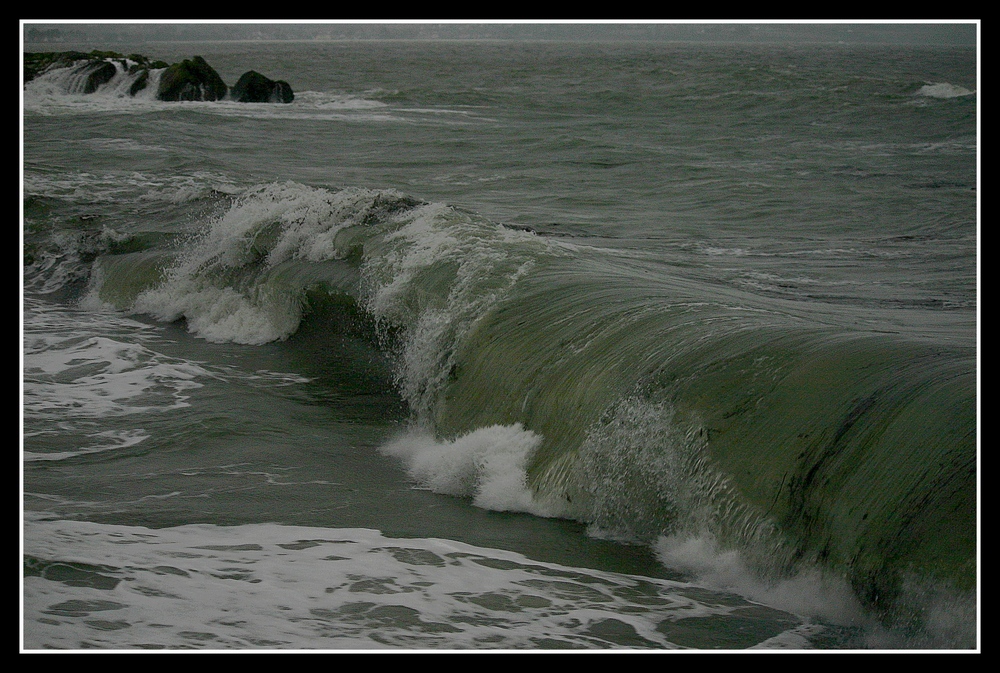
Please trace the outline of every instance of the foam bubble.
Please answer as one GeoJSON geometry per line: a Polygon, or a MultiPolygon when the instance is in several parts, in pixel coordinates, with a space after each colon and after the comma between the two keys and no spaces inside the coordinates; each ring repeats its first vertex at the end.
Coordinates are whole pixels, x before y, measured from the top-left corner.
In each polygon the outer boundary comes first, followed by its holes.
{"type": "Polygon", "coordinates": [[[189,331],[211,342],[220,343],[230,342],[253,345],[258,345],[286,338],[297,328],[301,318],[302,306],[295,297],[282,296],[278,293],[259,293],[257,298],[250,298],[230,288],[195,283],[189,279],[180,279],[174,283],[142,293],[135,302],[134,309],[169,323],[185,316],[189,331]]]}
{"type": "Polygon", "coordinates": [[[935,83],[925,85],[920,88],[917,93],[919,95],[936,98],[953,98],[974,95],[975,91],[947,83],[935,83]]]}
{"type": "MultiPolygon", "coordinates": [[[[115,430],[103,431],[89,434],[87,438],[93,438],[100,443],[72,450],[41,452],[23,451],[22,455],[25,462],[48,461],[56,461],[69,459],[88,454],[121,449],[135,445],[147,439],[151,436],[141,429],[133,429],[131,430],[115,430]]],[[[44,432],[26,433],[26,436],[37,436],[45,434],[54,435],[58,433],[54,431],[44,432]]],[[[65,429],[66,423],[60,428],[65,429]]]]}
{"type": "Polygon", "coordinates": [[[345,226],[354,224],[367,213],[378,193],[365,190],[347,190],[336,193],[290,183],[265,185],[249,190],[233,208],[211,225],[171,271],[165,284],[138,295],[132,310],[151,315],[160,320],[171,321],[184,317],[190,331],[210,341],[256,344],[287,338],[298,326],[303,311],[296,287],[286,288],[271,280],[267,272],[279,264],[295,259],[316,262],[340,257],[334,243],[335,234],[345,226]]]}
{"type": "Polygon", "coordinates": [[[438,396],[457,363],[455,353],[475,323],[506,297],[514,286],[545,256],[554,252],[548,243],[529,233],[513,230],[440,204],[426,204],[414,209],[396,221],[394,230],[367,244],[362,272],[367,289],[366,308],[381,322],[403,328],[406,335],[397,375],[400,391],[412,410],[421,418],[430,418],[438,396]]]}
{"type": "Polygon", "coordinates": [[[510,426],[498,425],[479,429],[453,440],[438,440],[426,431],[414,429],[383,447],[382,451],[405,462],[412,477],[424,487],[438,493],[471,498],[476,506],[489,510],[525,512],[545,516],[550,515],[542,506],[534,501],[527,487],[526,469],[529,460],[542,441],[542,437],[526,429],[519,423],[510,426]]]}
{"type": "Polygon", "coordinates": [[[188,391],[202,386],[194,379],[207,373],[197,364],[164,356],[140,345],[103,337],[80,338],[74,335],[49,336],[33,334],[26,337],[24,379],[24,410],[37,417],[70,413],[74,416],[98,417],[186,407],[188,391]]]}
{"type": "Polygon", "coordinates": [[[710,533],[695,535],[679,535],[662,537],[655,546],[658,557],[665,566],[691,574],[699,584],[718,590],[731,591],[751,600],[807,617],[815,617],[834,624],[855,625],[864,621],[863,611],[846,581],[813,568],[802,570],[793,576],[769,580],[761,579],[750,570],[738,551],[722,549],[710,533]]]}
{"type": "Polygon", "coordinates": [[[754,628],[739,630],[723,641],[706,640],[703,624],[743,623],[740,613],[753,606],[679,582],[555,565],[502,550],[477,547],[450,540],[411,538],[396,540],[372,530],[296,527],[267,524],[230,527],[201,524],[155,529],[47,519],[46,514],[26,512],[24,538],[23,645],[30,649],[306,649],[440,648],[475,649],[657,648],[742,647],[809,647],[809,635],[794,616],[774,611],[755,611],[754,628]]]}

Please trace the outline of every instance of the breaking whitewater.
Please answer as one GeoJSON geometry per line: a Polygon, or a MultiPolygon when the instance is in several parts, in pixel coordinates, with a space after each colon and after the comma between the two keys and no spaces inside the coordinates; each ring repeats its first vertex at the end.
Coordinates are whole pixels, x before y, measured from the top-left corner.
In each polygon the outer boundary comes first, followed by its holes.
{"type": "MultiPolygon", "coordinates": [[[[251,62],[296,87],[292,103],[166,102],[103,90],[81,95],[40,77],[24,88],[23,367],[24,647],[134,649],[976,648],[977,638],[977,286],[975,53],[962,50],[895,48],[377,42],[196,45],[228,82],[251,62]]],[[[134,49],[173,62],[192,45],[134,49]]]]}

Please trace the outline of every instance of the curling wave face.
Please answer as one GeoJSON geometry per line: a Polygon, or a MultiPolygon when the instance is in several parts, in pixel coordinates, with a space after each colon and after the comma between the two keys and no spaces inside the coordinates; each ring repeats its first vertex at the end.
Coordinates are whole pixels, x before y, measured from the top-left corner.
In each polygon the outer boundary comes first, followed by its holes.
{"type": "Polygon", "coordinates": [[[976,403],[974,347],[913,328],[906,313],[763,294],[693,274],[653,255],[574,243],[518,230],[442,204],[420,202],[394,191],[351,189],[336,191],[278,182],[247,190],[201,234],[168,254],[161,248],[97,257],[88,299],[169,321],[184,319],[189,330],[211,341],[259,344],[288,337],[323,304],[317,297],[339,297],[364,316],[374,339],[394,358],[396,384],[412,413],[412,428],[384,450],[406,462],[415,480],[431,490],[470,498],[481,507],[588,521],[595,535],[648,543],[708,535],[725,549],[737,549],[751,573],[777,579],[816,566],[848,579],[858,599],[888,620],[913,620],[915,587],[933,586],[972,596],[976,570],[976,403]]]}

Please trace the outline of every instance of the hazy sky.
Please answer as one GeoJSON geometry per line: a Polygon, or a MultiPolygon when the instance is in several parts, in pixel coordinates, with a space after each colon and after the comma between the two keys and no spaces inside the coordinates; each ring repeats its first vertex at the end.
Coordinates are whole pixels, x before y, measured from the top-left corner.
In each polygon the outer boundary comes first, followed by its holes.
{"type": "Polygon", "coordinates": [[[168,22],[144,23],[54,22],[50,19],[43,22],[22,21],[25,41],[135,41],[292,39],[510,39],[603,40],[648,40],[714,42],[842,43],[855,44],[932,44],[976,46],[978,24],[970,20],[965,22],[833,23],[744,22],[680,23],[650,22],[633,23],[525,22],[297,22],[168,22]]]}

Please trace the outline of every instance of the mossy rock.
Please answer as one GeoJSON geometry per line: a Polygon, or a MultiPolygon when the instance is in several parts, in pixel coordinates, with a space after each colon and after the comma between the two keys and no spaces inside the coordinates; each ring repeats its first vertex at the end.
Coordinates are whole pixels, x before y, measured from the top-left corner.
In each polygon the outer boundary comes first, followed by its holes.
{"type": "Polygon", "coordinates": [[[23,72],[25,84],[52,67],[69,67],[78,61],[89,59],[91,55],[81,52],[70,51],[66,52],[54,52],[24,53],[23,72]]]}
{"type": "Polygon", "coordinates": [[[200,55],[170,66],[162,73],[157,98],[164,101],[213,101],[225,98],[228,92],[228,88],[216,71],[200,55]]]}
{"type": "Polygon", "coordinates": [[[274,81],[259,73],[251,70],[242,75],[230,92],[231,99],[238,102],[291,103],[295,97],[289,84],[282,80],[274,81]]]}
{"type": "Polygon", "coordinates": [[[133,97],[149,86],[151,70],[163,70],[156,95],[160,101],[215,101],[227,98],[242,102],[290,103],[295,98],[290,85],[284,81],[274,81],[254,71],[249,71],[242,76],[230,96],[230,90],[215,70],[200,55],[173,65],[160,60],[154,61],[140,54],[123,55],[118,52],[95,50],[89,53],[75,51],[24,53],[23,75],[25,84],[53,68],[75,68],[77,74],[86,76],[82,88],[73,87],[76,93],[93,93],[123,70],[135,77],[127,92],[133,97]]]}

